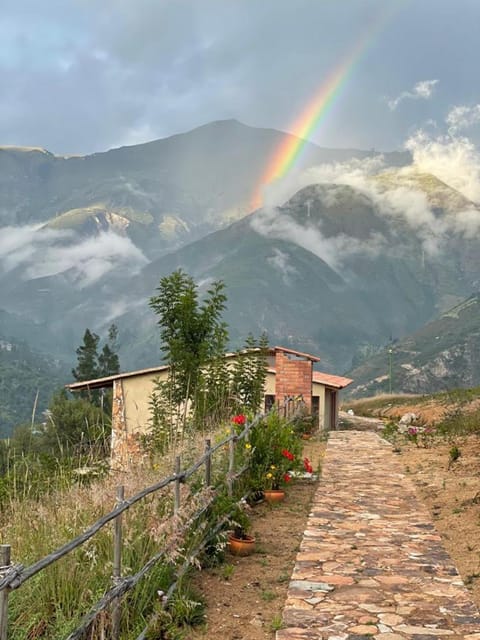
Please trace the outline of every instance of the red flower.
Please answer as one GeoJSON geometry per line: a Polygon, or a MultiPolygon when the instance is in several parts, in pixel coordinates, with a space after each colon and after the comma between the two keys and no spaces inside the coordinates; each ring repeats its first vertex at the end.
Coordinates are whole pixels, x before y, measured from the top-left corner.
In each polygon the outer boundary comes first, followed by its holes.
{"type": "Polygon", "coordinates": [[[294,455],[286,449],[283,449],[282,452],[281,452],[284,457],[291,461],[295,460],[294,459],[294,455]]]}
{"type": "Polygon", "coordinates": [[[313,473],[313,468],[308,458],[304,458],[304,467],[305,471],[309,473],[313,473]]]}
{"type": "Polygon", "coordinates": [[[286,483],[290,481],[291,480],[291,476],[287,473],[285,474],[284,474],[283,478],[286,483]]]}
{"type": "Polygon", "coordinates": [[[232,418],[232,422],[238,425],[244,425],[246,421],[246,419],[245,415],[241,414],[238,414],[232,418]]]}

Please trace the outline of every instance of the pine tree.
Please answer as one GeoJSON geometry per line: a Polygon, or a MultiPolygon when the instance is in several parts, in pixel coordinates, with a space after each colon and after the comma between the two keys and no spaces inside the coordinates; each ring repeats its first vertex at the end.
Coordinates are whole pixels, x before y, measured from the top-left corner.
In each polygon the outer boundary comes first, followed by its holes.
{"type": "Polygon", "coordinates": [[[98,373],[100,377],[110,376],[119,373],[120,369],[119,357],[116,352],[117,350],[117,346],[118,330],[115,324],[112,324],[109,329],[107,343],[103,346],[102,350],[98,356],[98,373]]]}
{"type": "Polygon", "coordinates": [[[98,357],[97,351],[99,340],[99,336],[86,328],[83,338],[83,344],[76,349],[77,359],[77,367],[72,370],[72,374],[77,381],[84,381],[94,379],[98,376],[99,372],[98,357]]]}

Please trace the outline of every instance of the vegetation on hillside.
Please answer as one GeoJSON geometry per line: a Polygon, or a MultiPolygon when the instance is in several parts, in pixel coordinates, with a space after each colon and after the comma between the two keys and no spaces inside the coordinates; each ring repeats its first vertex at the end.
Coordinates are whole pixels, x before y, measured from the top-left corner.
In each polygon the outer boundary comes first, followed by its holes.
{"type": "Polygon", "coordinates": [[[14,426],[40,418],[47,406],[52,393],[61,386],[65,375],[65,369],[63,365],[52,358],[34,351],[26,344],[22,342],[16,342],[6,339],[0,339],[0,438],[9,436],[14,426]]]}

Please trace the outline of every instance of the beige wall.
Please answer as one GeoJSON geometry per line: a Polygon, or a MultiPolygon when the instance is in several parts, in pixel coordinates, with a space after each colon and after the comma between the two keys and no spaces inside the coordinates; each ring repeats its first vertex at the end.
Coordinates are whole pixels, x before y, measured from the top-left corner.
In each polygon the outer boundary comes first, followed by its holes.
{"type": "Polygon", "coordinates": [[[167,379],[168,372],[164,371],[159,373],[152,373],[124,378],[122,381],[123,385],[126,424],[129,433],[139,433],[143,434],[147,432],[149,428],[149,422],[151,417],[150,410],[150,397],[155,385],[156,380],[162,381],[167,379]]]}
{"type": "Polygon", "coordinates": [[[319,396],[319,415],[318,422],[320,431],[328,427],[328,414],[325,413],[326,409],[326,390],[325,386],[319,383],[312,382],[312,396],[319,396]]]}
{"type": "Polygon", "coordinates": [[[266,378],[264,388],[264,395],[275,395],[275,374],[270,372],[268,372],[266,378]]]}

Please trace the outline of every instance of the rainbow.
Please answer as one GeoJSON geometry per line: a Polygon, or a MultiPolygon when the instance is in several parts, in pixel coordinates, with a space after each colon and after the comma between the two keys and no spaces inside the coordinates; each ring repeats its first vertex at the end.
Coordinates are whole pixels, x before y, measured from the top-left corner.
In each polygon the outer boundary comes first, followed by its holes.
{"type": "Polygon", "coordinates": [[[284,137],[286,138],[275,150],[260,180],[256,186],[251,205],[254,209],[260,207],[263,202],[263,188],[267,185],[284,176],[294,167],[310,137],[325,119],[345,89],[358,63],[369,48],[374,42],[377,34],[390,19],[395,3],[391,3],[390,10],[382,12],[377,20],[370,24],[352,50],[330,74],[296,120],[288,130],[294,135],[284,137]]]}

